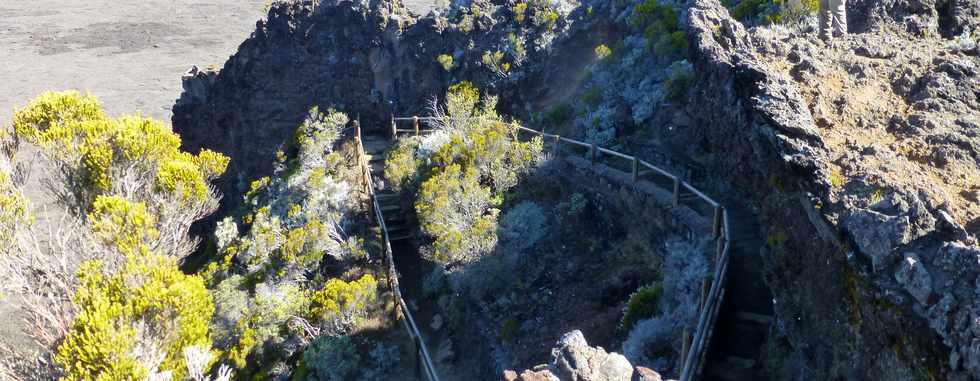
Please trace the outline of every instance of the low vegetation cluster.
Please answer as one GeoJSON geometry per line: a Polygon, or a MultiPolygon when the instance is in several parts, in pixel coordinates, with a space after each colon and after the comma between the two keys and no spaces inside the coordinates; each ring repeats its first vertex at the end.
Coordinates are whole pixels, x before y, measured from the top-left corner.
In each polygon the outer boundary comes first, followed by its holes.
{"type": "Polygon", "coordinates": [[[289,379],[341,380],[368,372],[379,377],[397,367],[398,349],[380,344],[361,362],[357,340],[351,337],[380,310],[378,280],[364,237],[371,237],[356,220],[362,212],[351,184],[359,180],[352,156],[338,149],[347,117],[331,110],[323,114],[315,107],[279,156],[275,175],[254,182],[244,210],[221,221],[207,245],[210,260],[200,272],[187,274],[178,266],[200,243],[189,234],[190,224],[215,211],[219,198],[211,183],[224,172],[229,158],[207,150],[195,155],[180,151],[180,138],[159,122],[136,115],[110,119],[95,98],[75,92],[45,93],[16,112],[13,125],[0,134],[3,151],[0,167],[0,274],[4,297],[15,298],[25,320],[25,334],[35,342],[35,348],[4,342],[0,350],[5,359],[0,365],[1,378],[17,380],[188,380],[289,379]],[[57,167],[47,186],[67,215],[57,231],[46,234],[34,230],[31,204],[19,187],[23,177],[13,158],[20,140],[36,144],[57,167]]]}
{"type": "Polygon", "coordinates": [[[732,18],[752,25],[797,23],[809,16],[815,15],[819,9],[819,0],[742,0],[735,2],[729,1],[721,1],[731,12],[732,18]]]}
{"type": "Polygon", "coordinates": [[[385,175],[397,190],[405,188],[418,195],[414,204],[422,232],[432,240],[424,249],[431,259],[450,269],[471,263],[492,252],[496,244],[496,231],[499,208],[507,191],[516,185],[520,177],[530,171],[541,159],[542,141],[538,138],[525,143],[517,139],[517,126],[503,121],[495,112],[496,99],[492,97],[481,98],[477,89],[470,83],[464,82],[451,87],[446,96],[445,106],[434,106],[435,113],[441,118],[434,132],[425,136],[401,140],[386,160],[385,175]]]}
{"type": "Polygon", "coordinates": [[[434,131],[421,136],[402,138],[386,158],[385,177],[390,187],[410,197],[420,227],[422,252],[435,266],[423,282],[423,294],[434,300],[453,294],[456,302],[440,304],[451,325],[459,325],[474,312],[496,329],[497,340],[515,357],[508,359],[531,367],[558,336],[572,327],[604,327],[591,330],[588,335],[606,347],[622,345],[634,362],[672,371],[681,351],[681,331],[696,323],[697,296],[709,268],[703,244],[682,239],[662,240],[666,234],[653,223],[623,225],[624,220],[656,221],[656,217],[645,213],[641,203],[626,205],[593,198],[557,173],[559,165],[544,153],[545,143],[539,138],[519,139],[515,125],[504,123],[494,110],[495,99],[480,96],[478,90],[466,82],[451,86],[443,103],[432,106],[434,131]],[[614,217],[629,210],[635,212],[622,220],[614,217]]]}

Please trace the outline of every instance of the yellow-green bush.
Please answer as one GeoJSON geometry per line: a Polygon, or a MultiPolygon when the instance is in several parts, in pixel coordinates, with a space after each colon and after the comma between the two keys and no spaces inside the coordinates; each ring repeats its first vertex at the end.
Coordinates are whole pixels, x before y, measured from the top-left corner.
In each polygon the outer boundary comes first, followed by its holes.
{"type": "Polygon", "coordinates": [[[115,193],[118,179],[128,173],[139,180],[142,186],[134,193],[132,188],[126,191],[140,199],[148,199],[150,194],[157,192],[179,196],[180,201],[202,203],[208,201],[208,182],[221,175],[226,169],[229,159],[221,154],[205,150],[196,156],[180,151],[180,138],[160,122],[137,115],[111,119],[105,116],[97,100],[93,97],[69,91],[61,93],[44,93],[15,113],[14,126],[18,136],[38,145],[65,169],[67,186],[74,199],[73,208],[85,212],[97,196],[115,193]]]}
{"type": "Polygon", "coordinates": [[[477,171],[471,167],[464,169],[458,164],[451,164],[437,171],[435,175],[422,183],[415,205],[421,229],[434,238],[431,255],[437,262],[468,262],[486,253],[492,248],[496,238],[496,213],[489,208],[493,205],[490,188],[481,186],[477,171]]]}
{"type": "Polygon", "coordinates": [[[555,26],[559,16],[557,12],[551,8],[550,3],[542,2],[543,5],[535,8],[533,16],[532,16],[534,24],[549,30],[553,29],[555,26]]]}
{"type": "Polygon", "coordinates": [[[369,304],[375,301],[377,297],[377,282],[372,275],[366,274],[359,279],[349,282],[338,279],[331,279],[319,290],[313,293],[311,299],[310,318],[315,321],[321,321],[336,332],[346,332],[366,310],[369,304]]]}
{"type": "Polygon", "coordinates": [[[182,379],[187,374],[182,349],[192,346],[211,348],[208,326],[214,309],[211,298],[200,277],[186,274],[180,271],[175,260],[143,250],[140,255],[131,255],[116,273],[108,273],[101,261],[87,261],[78,270],[79,285],[73,299],[76,310],[76,317],[67,335],[57,351],[56,360],[65,372],[64,380],[142,380],[152,371],[173,371],[173,379],[182,379]],[[157,369],[149,369],[145,367],[155,348],[165,354],[157,369]]]}
{"type": "Polygon", "coordinates": [[[504,52],[497,50],[499,51],[485,51],[481,59],[482,63],[488,68],[496,74],[503,77],[507,75],[512,65],[504,60],[504,52]]]}
{"type": "Polygon", "coordinates": [[[10,173],[0,167],[0,257],[13,247],[17,229],[27,229],[32,225],[34,220],[29,199],[16,187],[10,173]]]}
{"type": "Polygon", "coordinates": [[[33,143],[37,144],[41,139],[40,135],[54,125],[87,120],[96,120],[105,119],[101,105],[95,97],[90,95],[83,95],[76,91],[67,91],[63,92],[44,92],[32,101],[25,107],[15,112],[13,123],[17,135],[33,143]]]}
{"type": "Polygon", "coordinates": [[[482,183],[486,184],[498,195],[515,185],[519,176],[527,171],[535,164],[543,148],[543,141],[537,137],[528,142],[517,141],[517,126],[497,121],[485,120],[477,123],[464,133],[456,134],[431,157],[435,167],[442,167],[452,164],[458,164],[465,168],[475,168],[482,183]]]}
{"type": "Polygon", "coordinates": [[[480,100],[480,93],[476,86],[471,82],[467,81],[462,81],[449,86],[446,96],[446,100],[449,114],[457,118],[472,117],[477,110],[477,105],[480,100]]]}
{"type": "Polygon", "coordinates": [[[443,67],[446,72],[450,71],[454,66],[454,61],[453,56],[446,54],[441,54],[436,59],[439,64],[443,67]]]}
{"type": "Polygon", "coordinates": [[[384,170],[385,178],[391,186],[394,191],[399,192],[407,185],[413,183],[418,175],[419,169],[422,164],[421,160],[416,158],[416,150],[418,146],[418,140],[413,138],[400,139],[395,147],[387,153],[384,170]]]}
{"type": "Polygon", "coordinates": [[[155,240],[159,235],[156,225],[156,218],[148,212],[145,204],[141,202],[131,202],[117,196],[98,196],[93,204],[93,210],[88,215],[88,220],[94,235],[108,245],[115,246],[122,254],[138,254],[142,246],[148,245],[148,241],[155,240]]]}
{"type": "Polygon", "coordinates": [[[528,4],[524,2],[519,2],[512,7],[512,11],[514,14],[514,18],[517,23],[522,25],[525,20],[528,4]]]}
{"type": "Polygon", "coordinates": [[[497,209],[505,192],[517,184],[519,177],[529,171],[539,160],[543,146],[540,137],[524,142],[517,140],[517,126],[503,122],[494,110],[497,99],[490,96],[481,100],[479,92],[471,82],[461,82],[450,87],[446,97],[445,119],[436,122],[446,127],[438,134],[399,146],[389,159],[396,159],[387,171],[392,173],[387,177],[399,187],[409,179],[419,178],[420,185],[416,196],[415,207],[422,231],[434,239],[426,251],[428,256],[441,263],[468,263],[490,252],[496,243],[497,209]]]}
{"type": "Polygon", "coordinates": [[[604,44],[600,44],[595,48],[595,52],[596,56],[599,60],[604,60],[612,55],[612,51],[608,46],[604,44]]]}

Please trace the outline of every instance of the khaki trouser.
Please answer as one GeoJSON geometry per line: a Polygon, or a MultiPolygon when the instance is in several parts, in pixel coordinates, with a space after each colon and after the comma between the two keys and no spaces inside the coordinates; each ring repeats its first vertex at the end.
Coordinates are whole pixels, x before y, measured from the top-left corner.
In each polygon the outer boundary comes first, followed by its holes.
{"type": "Polygon", "coordinates": [[[830,40],[832,36],[842,36],[847,34],[846,5],[846,0],[819,0],[820,37],[826,40],[830,40]]]}

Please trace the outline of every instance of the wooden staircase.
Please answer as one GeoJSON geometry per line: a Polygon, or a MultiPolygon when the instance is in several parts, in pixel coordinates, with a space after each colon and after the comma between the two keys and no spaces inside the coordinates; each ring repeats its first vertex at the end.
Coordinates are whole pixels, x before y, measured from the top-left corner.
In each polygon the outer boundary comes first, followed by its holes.
{"type": "Polygon", "coordinates": [[[371,175],[376,197],[381,208],[389,234],[389,240],[393,242],[415,238],[414,229],[408,222],[407,216],[401,205],[400,195],[391,191],[384,181],[384,166],[385,154],[391,146],[391,142],[388,138],[378,135],[366,135],[362,137],[362,142],[371,175]]]}
{"type": "Polygon", "coordinates": [[[769,334],[773,319],[772,294],[763,281],[762,247],[766,244],[762,236],[758,216],[738,203],[728,201],[726,205],[729,215],[732,228],[732,241],[730,265],[726,287],[728,291],[723,301],[709,350],[703,380],[729,381],[762,379],[766,376],[762,361],[762,349],[769,334]]]}

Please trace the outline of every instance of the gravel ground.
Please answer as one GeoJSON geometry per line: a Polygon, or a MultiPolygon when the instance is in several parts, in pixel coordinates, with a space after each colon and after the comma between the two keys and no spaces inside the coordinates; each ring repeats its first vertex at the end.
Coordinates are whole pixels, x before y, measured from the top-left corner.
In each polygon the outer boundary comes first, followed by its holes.
{"type": "MultiPolygon", "coordinates": [[[[1,0],[0,5],[0,115],[0,123],[9,123],[14,110],[42,91],[73,89],[90,92],[98,97],[110,115],[137,112],[170,123],[171,107],[181,90],[180,76],[191,66],[221,65],[236,50],[239,43],[250,35],[257,20],[262,17],[265,0],[218,0],[202,1],[180,0],[1,0]]],[[[62,217],[40,184],[50,164],[39,158],[34,147],[22,146],[18,161],[31,164],[32,170],[26,189],[36,208],[38,229],[45,231],[62,217]]],[[[21,346],[29,343],[20,333],[19,319],[10,300],[0,303],[0,336],[21,346]]]]}
{"type": "Polygon", "coordinates": [[[101,99],[110,115],[139,111],[148,116],[169,121],[172,103],[180,95],[180,76],[194,64],[203,67],[214,64],[220,65],[234,52],[241,41],[248,37],[262,13],[264,0],[217,0],[203,1],[181,0],[7,0],[0,3],[0,78],[4,91],[0,92],[0,121],[9,121],[12,111],[40,92],[53,89],[76,89],[89,91],[101,99]]]}

